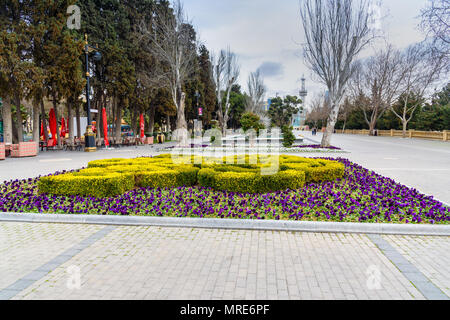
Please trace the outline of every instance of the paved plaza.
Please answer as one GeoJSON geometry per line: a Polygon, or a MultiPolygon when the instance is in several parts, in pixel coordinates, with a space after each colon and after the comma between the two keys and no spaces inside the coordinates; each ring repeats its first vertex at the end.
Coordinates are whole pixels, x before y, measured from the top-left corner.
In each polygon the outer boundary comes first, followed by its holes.
{"type": "Polygon", "coordinates": [[[2,257],[0,265],[0,299],[189,299],[349,299],[448,299],[450,292],[450,260],[447,250],[450,244],[450,238],[434,237],[375,236],[352,234],[303,233],[146,227],[125,227],[12,223],[0,223],[0,253],[2,257]],[[404,262],[397,262],[392,253],[405,258],[404,262]]]}
{"type": "MultiPolygon", "coordinates": [[[[450,142],[415,139],[407,139],[387,137],[372,137],[360,135],[349,135],[335,134],[332,139],[332,145],[339,147],[349,152],[348,154],[331,154],[330,157],[339,157],[346,158],[366,168],[393,179],[397,182],[416,189],[425,194],[433,196],[442,202],[450,204],[450,190],[449,186],[450,176],[450,142]]],[[[320,143],[322,136],[319,132],[317,136],[313,137],[310,132],[305,132],[304,135],[310,142],[320,143]]]]}
{"type": "MultiPolygon", "coordinates": [[[[0,222],[0,299],[211,299],[372,299],[395,300],[450,299],[450,237],[411,236],[287,232],[179,228],[0,222]]],[[[331,154],[330,157],[344,157],[450,204],[450,190],[448,186],[450,175],[450,144],[441,142],[374,137],[336,135],[332,144],[351,152],[343,154],[331,154]]],[[[104,151],[92,154],[80,152],[44,152],[39,157],[26,159],[9,159],[0,163],[0,180],[28,178],[61,170],[81,168],[93,159],[146,156],[157,154],[162,150],[146,146],[104,151]]],[[[321,136],[312,137],[306,132],[307,138],[319,141],[321,136]]],[[[309,154],[306,156],[329,156],[325,154],[309,154]]]]}

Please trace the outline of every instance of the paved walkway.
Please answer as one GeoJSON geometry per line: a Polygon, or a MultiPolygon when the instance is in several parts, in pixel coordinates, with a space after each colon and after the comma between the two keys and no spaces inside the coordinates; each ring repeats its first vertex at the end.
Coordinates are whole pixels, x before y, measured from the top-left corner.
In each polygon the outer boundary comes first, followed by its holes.
{"type": "Polygon", "coordinates": [[[450,295],[450,259],[448,253],[450,237],[419,237],[275,232],[143,227],[111,227],[84,225],[5,223],[0,223],[0,299],[231,299],[448,299],[450,295]]]}
{"type": "MultiPolygon", "coordinates": [[[[341,157],[346,158],[366,168],[388,177],[392,178],[398,182],[417,189],[427,195],[432,195],[441,201],[450,205],[450,142],[436,141],[417,139],[407,139],[387,137],[373,137],[358,135],[349,135],[335,134],[332,139],[332,145],[339,147],[351,153],[343,154],[330,155],[330,157],[341,157]]],[[[311,142],[316,142],[320,143],[322,136],[321,132],[314,138],[309,131],[303,134],[311,142]]],[[[315,154],[318,156],[323,156],[323,154],[315,154]]]]}
{"type": "Polygon", "coordinates": [[[127,158],[146,157],[158,154],[163,148],[176,145],[172,142],[163,144],[125,147],[118,148],[100,149],[94,153],[87,153],[83,151],[48,151],[40,152],[37,157],[25,158],[8,158],[4,161],[0,161],[0,183],[6,180],[34,178],[40,175],[45,175],[53,173],[57,171],[79,169],[87,166],[88,162],[95,160],[115,158],[127,158]]]}
{"type": "MultiPolygon", "coordinates": [[[[117,227],[93,225],[40,224],[1,222],[0,227],[0,299],[388,299],[449,299],[450,295],[450,237],[419,237],[318,233],[305,233],[145,227],[117,227]]],[[[359,164],[444,201],[450,204],[450,161],[450,143],[375,137],[336,135],[332,144],[348,150],[348,154],[332,154],[331,157],[345,157],[359,164]]],[[[66,169],[78,169],[95,159],[157,155],[160,149],[144,146],[102,151],[92,154],[81,152],[46,152],[35,158],[11,159],[0,162],[0,181],[33,177],[66,169]]],[[[319,141],[321,136],[311,137],[308,132],[306,137],[319,141]]],[[[313,157],[326,154],[307,154],[313,157]]]]}

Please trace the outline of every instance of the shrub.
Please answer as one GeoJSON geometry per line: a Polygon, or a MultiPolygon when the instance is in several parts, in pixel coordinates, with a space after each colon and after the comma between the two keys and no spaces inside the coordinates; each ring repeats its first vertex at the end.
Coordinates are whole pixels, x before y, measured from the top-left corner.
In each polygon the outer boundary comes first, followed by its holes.
{"type": "Polygon", "coordinates": [[[263,193],[275,191],[281,191],[289,189],[294,190],[299,189],[303,187],[305,183],[305,173],[301,171],[291,170],[281,171],[276,174],[272,175],[264,176],[259,175],[255,181],[255,189],[259,193],[263,193]]]}
{"type": "Polygon", "coordinates": [[[176,167],[173,169],[177,172],[176,181],[176,186],[193,186],[197,184],[197,176],[200,169],[196,167],[186,166],[179,166],[181,167],[176,167]]]}
{"type": "Polygon", "coordinates": [[[240,122],[243,130],[246,132],[251,129],[254,129],[258,136],[260,130],[265,129],[265,127],[260,121],[260,117],[257,115],[253,113],[249,112],[242,115],[240,122]]]}
{"type": "Polygon", "coordinates": [[[286,171],[281,171],[276,174],[264,176],[256,172],[237,172],[233,171],[225,172],[218,172],[211,169],[202,169],[204,170],[208,170],[206,174],[209,180],[207,182],[213,181],[212,185],[205,185],[205,181],[202,186],[209,186],[219,190],[241,193],[264,193],[292,189],[298,189],[303,187],[305,183],[305,173],[301,171],[290,170],[286,171]]]}
{"type": "Polygon", "coordinates": [[[205,169],[201,169],[198,173],[198,182],[200,186],[205,187],[209,187],[214,188],[215,186],[215,177],[216,173],[213,169],[207,168],[203,168],[205,169]]]}
{"type": "Polygon", "coordinates": [[[332,161],[327,161],[323,160],[319,161],[311,159],[311,160],[303,163],[299,162],[295,163],[283,163],[279,166],[281,170],[293,170],[302,171],[305,173],[306,183],[316,183],[326,181],[334,181],[343,177],[345,173],[345,166],[339,163],[332,161]]]}
{"type": "Polygon", "coordinates": [[[214,178],[215,184],[215,188],[219,190],[236,192],[239,193],[256,193],[255,186],[255,182],[257,174],[249,172],[224,172],[222,173],[217,173],[214,178]]]}
{"type": "Polygon", "coordinates": [[[125,174],[112,173],[99,176],[84,176],[72,174],[67,174],[56,176],[43,177],[39,180],[38,185],[39,192],[56,195],[73,195],[92,196],[98,198],[103,198],[117,196],[133,189],[135,185],[134,176],[133,174],[125,174]]]}
{"type": "Polygon", "coordinates": [[[40,193],[71,195],[84,195],[98,197],[109,197],[121,194],[136,187],[155,188],[166,188],[198,185],[226,191],[242,193],[262,193],[302,188],[305,183],[331,181],[344,177],[344,166],[338,162],[326,160],[319,160],[289,156],[272,157],[249,155],[241,155],[219,158],[203,157],[198,165],[192,165],[193,160],[197,160],[193,155],[174,159],[169,153],[154,158],[122,159],[113,159],[99,160],[90,162],[88,168],[73,173],[56,176],[41,178],[38,189],[40,193]],[[265,175],[266,169],[275,165],[276,171],[271,175],[265,175]]]}
{"type": "Polygon", "coordinates": [[[135,183],[137,187],[148,188],[166,188],[175,186],[177,182],[177,171],[173,170],[160,170],[162,171],[146,172],[140,172],[136,173],[135,178],[135,183]]]}
{"type": "Polygon", "coordinates": [[[293,133],[293,128],[290,126],[284,126],[282,127],[283,141],[283,145],[285,148],[289,148],[292,147],[292,146],[295,141],[295,136],[293,133]]]}

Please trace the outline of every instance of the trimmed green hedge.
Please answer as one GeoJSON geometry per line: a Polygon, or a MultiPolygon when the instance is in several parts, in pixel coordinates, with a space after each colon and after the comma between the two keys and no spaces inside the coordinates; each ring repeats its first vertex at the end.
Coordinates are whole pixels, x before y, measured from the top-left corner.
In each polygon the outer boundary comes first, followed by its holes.
{"type": "Polygon", "coordinates": [[[56,176],[43,177],[39,180],[38,185],[39,192],[44,193],[58,195],[73,195],[92,196],[98,198],[105,198],[120,195],[133,189],[135,185],[134,176],[133,174],[122,174],[112,173],[101,176],[84,176],[73,174],[67,174],[56,176]]]}
{"type": "Polygon", "coordinates": [[[177,158],[174,163],[168,154],[152,158],[124,159],[108,159],[89,162],[88,168],[74,173],[41,178],[38,187],[40,193],[64,195],[88,195],[101,198],[115,196],[122,194],[137,187],[148,188],[166,188],[198,185],[219,190],[243,193],[262,193],[302,188],[306,183],[328,181],[332,181],[344,177],[344,165],[335,161],[310,159],[293,156],[253,156],[243,155],[231,157],[216,158],[206,157],[200,159],[202,163],[194,165],[194,157],[177,158]],[[272,166],[276,169],[273,174],[268,174],[266,169],[272,166]],[[190,159],[192,163],[188,164],[190,159]]]}
{"type": "MultiPolygon", "coordinates": [[[[290,170],[286,171],[281,171],[273,175],[261,175],[260,173],[246,172],[225,172],[214,174],[209,173],[209,180],[213,182],[209,186],[219,190],[236,192],[241,193],[263,193],[291,189],[299,189],[303,187],[305,183],[305,173],[301,171],[290,170]]],[[[202,169],[199,174],[203,174],[202,170],[211,170],[209,169],[202,169]]]]}

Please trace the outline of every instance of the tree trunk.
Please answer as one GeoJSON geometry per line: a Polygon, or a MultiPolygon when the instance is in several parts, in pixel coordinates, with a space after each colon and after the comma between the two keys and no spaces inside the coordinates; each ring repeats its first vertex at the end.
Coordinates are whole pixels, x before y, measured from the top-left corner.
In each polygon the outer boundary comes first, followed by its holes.
{"type": "Polygon", "coordinates": [[[101,106],[102,98],[103,94],[99,94],[101,95],[97,95],[95,101],[95,108],[97,111],[96,115],[95,113],[96,129],[96,136],[95,134],[96,140],[96,145],[97,147],[101,147],[101,143],[102,139],[101,140],[102,135],[101,130],[101,121],[100,117],[101,113],[101,106]]]}
{"type": "Polygon", "coordinates": [[[223,118],[224,124],[222,128],[222,133],[223,137],[226,137],[227,134],[228,124],[229,117],[227,113],[225,113],[223,118]]]}
{"type": "Polygon", "coordinates": [[[321,144],[322,147],[330,147],[331,145],[331,139],[334,132],[335,126],[338,118],[339,110],[339,104],[334,104],[334,105],[328,119],[325,133],[324,133],[321,144]]]}
{"type": "Polygon", "coordinates": [[[45,110],[44,106],[44,102],[42,98],[40,101],[40,108],[42,121],[44,129],[44,138],[47,143],[49,139],[48,134],[47,128],[48,126],[46,118],[45,110]]]}
{"type": "Polygon", "coordinates": [[[115,95],[112,100],[112,109],[111,107],[112,113],[112,118],[111,129],[109,132],[109,136],[112,138],[114,138],[115,129],[116,125],[116,120],[117,98],[115,95]]]}
{"type": "Polygon", "coordinates": [[[73,118],[72,112],[73,113],[72,107],[73,109],[73,104],[71,103],[67,103],[68,115],[66,123],[67,128],[68,126],[69,132],[69,145],[72,146],[73,146],[74,142],[74,135],[73,118]]]}
{"type": "MultiPolygon", "coordinates": [[[[168,134],[171,130],[171,120],[169,115],[167,113],[166,118],[166,131],[168,134]]],[[[162,132],[162,127],[161,130],[162,132]]]]}
{"type": "Polygon", "coordinates": [[[12,122],[11,107],[10,100],[6,97],[3,101],[2,113],[3,125],[3,142],[6,143],[12,143],[13,141],[12,122]]]}
{"type": "Polygon", "coordinates": [[[120,143],[121,139],[121,128],[122,110],[122,97],[121,99],[120,97],[119,102],[116,106],[116,110],[115,129],[115,140],[116,144],[120,143]]]}
{"type": "Polygon", "coordinates": [[[369,126],[369,134],[370,136],[374,136],[375,134],[375,130],[377,119],[378,118],[375,118],[371,120],[369,126]]]}
{"type": "Polygon", "coordinates": [[[77,103],[75,107],[76,120],[77,132],[77,138],[80,139],[82,135],[81,131],[81,127],[80,110],[80,105],[77,103]]]}
{"type": "Polygon", "coordinates": [[[148,132],[152,134],[154,130],[154,125],[155,113],[156,107],[151,106],[148,113],[149,117],[149,123],[148,132]]]}
{"type": "MultiPolygon", "coordinates": [[[[222,110],[219,110],[218,113],[218,119],[220,127],[223,133],[224,127],[224,115],[222,110]]],[[[221,104],[219,104],[219,108],[222,108],[221,104]]]]}
{"type": "Polygon", "coordinates": [[[176,130],[177,132],[175,136],[176,140],[180,143],[181,146],[187,146],[187,139],[188,141],[187,132],[187,124],[185,114],[185,100],[186,96],[184,92],[181,94],[181,98],[177,114],[176,130]]]}
{"type": "Polygon", "coordinates": [[[136,138],[138,135],[138,124],[137,126],[138,118],[138,112],[136,104],[132,109],[131,120],[131,127],[132,131],[135,135],[136,138]]]}
{"type": "Polygon", "coordinates": [[[102,120],[101,119],[101,107],[99,103],[97,106],[97,112],[98,110],[96,117],[97,117],[96,126],[96,130],[97,132],[96,137],[97,143],[97,147],[101,147],[102,143],[102,138],[103,136],[101,128],[102,128],[101,125],[102,120]]]}
{"type": "Polygon", "coordinates": [[[408,121],[405,119],[402,120],[403,130],[402,137],[405,138],[407,138],[407,129],[408,121]]]}
{"type": "MultiPolygon", "coordinates": [[[[58,113],[57,102],[55,96],[53,96],[53,107],[54,109],[57,126],[57,128],[56,132],[58,148],[61,148],[61,142],[59,128],[58,120],[59,118],[58,113]]],[[[53,136],[52,138],[54,138],[53,136]]]]}
{"type": "Polygon", "coordinates": [[[17,138],[19,143],[24,141],[23,138],[23,122],[21,110],[21,103],[20,96],[16,94],[15,96],[16,116],[16,120],[17,138]]]}
{"type": "Polygon", "coordinates": [[[40,132],[40,127],[41,129],[39,118],[40,120],[39,114],[40,116],[40,111],[39,102],[37,101],[33,101],[33,138],[33,142],[37,142],[37,147],[39,150],[40,132]]]}

